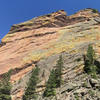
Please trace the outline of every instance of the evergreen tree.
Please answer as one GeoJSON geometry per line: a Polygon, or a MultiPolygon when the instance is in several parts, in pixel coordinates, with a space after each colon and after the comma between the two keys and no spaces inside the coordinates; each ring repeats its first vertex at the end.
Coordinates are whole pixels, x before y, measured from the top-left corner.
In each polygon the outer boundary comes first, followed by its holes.
{"type": "Polygon", "coordinates": [[[55,96],[56,92],[55,93],[56,84],[56,80],[55,82],[56,77],[55,74],[55,70],[53,69],[50,74],[48,81],[46,85],[46,88],[43,95],[44,97],[55,96]]]}
{"type": "Polygon", "coordinates": [[[91,74],[93,77],[94,75],[95,77],[97,68],[94,63],[95,57],[95,53],[92,46],[90,44],[87,51],[85,62],[85,66],[84,69],[86,73],[91,74]]]}
{"type": "Polygon", "coordinates": [[[8,72],[4,74],[2,79],[0,83],[0,100],[11,100],[10,92],[11,88],[11,86],[10,82],[9,82],[12,70],[9,70],[8,72]]]}
{"type": "Polygon", "coordinates": [[[37,96],[36,91],[36,86],[38,82],[39,78],[38,80],[39,70],[39,69],[36,65],[36,68],[32,70],[32,74],[27,85],[27,88],[24,95],[23,96],[23,100],[27,100],[36,99],[37,96]]]}
{"type": "Polygon", "coordinates": [[[57,88],[61,86],[62,79],[61,75],[62,73],[63,63],[62,56],[60,56],[58,61],[57,62],[56,68],[54,70],[53,68],[50,74],[49,78],[46,85],[46,88],[43,95],[44,97],[55,96],[56,92],[55,93],[55,88],[57,88]]]}
{"type": "Polygon", "coordinates": [[[56,80],[56,87],[60,87],[62,82],[62,77],[61,76],[62,74],[63,62],[62,56],[60,56],[58,62],[57,60],[56,70],[55,68],[56,80]]]}
{"type": "Polygon", "coordinates": [[[87,51],[87,56],[86,54],[87,58],[87,59],[89,63],[89,65],[93,65],[94,63],[95,52],[94,51],[92,46],[90,44],[87,51]]]}

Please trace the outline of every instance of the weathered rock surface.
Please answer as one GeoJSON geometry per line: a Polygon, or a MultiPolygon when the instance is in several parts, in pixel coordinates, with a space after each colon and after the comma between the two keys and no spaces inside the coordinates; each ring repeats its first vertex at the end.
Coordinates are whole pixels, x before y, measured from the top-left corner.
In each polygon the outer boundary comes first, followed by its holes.
{"type": "Polygon", "coordinates": [[[100,58],[100,17],[99,13],[93,13],[93,9],[85,9],[73,14],[75,15],[68,16],[65,14],[67,13],[62,10],[61,10],[57,12],[42,16],[34,18],[33,19],[23,23],[17,24],[12,26],[9,33],[3,38],[1,43],[0,46],[0,74],[2,79],[2,74],[9,71],[10,69],[14,70],[12,75],[11,76],[11,80],[13,87],[11,93],[12,99],[15,100],[21,100],[21,98],[23,94],[31,73],[32,67],[33,69],[36,63],[40,67],[40,72],[39,76],[40,82],[37,87],[37,91],[39,95],[38,100],[75,100],[76,97],[79,97],[79,100],[99,100],[100,98],[100,89],[96,90],[91,86],[91,84],[95,84],[94,88],[95,87],[99,87],[100,85],[99,86],[100,81],[98,80],[94,80],[89,77],[85,74],[83,73],[84,61],[84,57],[83,55],[85,54],[89,44],[93,44],[96,54],[98,61],[100,58]],[[42,98],[42,94],[45,88],[45,84],[48,79],[50,72],[55,66],[59,57],[62,54],[64,62],[63,75],[62,75],[64,82],[61,88],[58,88],[56,97],[50,98],[42,98]],[[94,96],[91,96],[91,92],[93,94],[94,92],[94,96]]]}

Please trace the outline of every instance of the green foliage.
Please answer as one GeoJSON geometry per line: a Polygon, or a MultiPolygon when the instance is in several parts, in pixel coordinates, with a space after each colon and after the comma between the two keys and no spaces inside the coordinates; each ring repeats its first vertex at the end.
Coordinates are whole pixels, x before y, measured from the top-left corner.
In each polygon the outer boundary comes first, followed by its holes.
{"type": "Polygon", "coordinates": [[[79,98],[78,93],[74,93],[75,99],[75,100],[79,100],[79,98]]]}
{"type": "Polygon", "coordinates": [[[92,45],[89,45],[87,52],[87,56],[86,54],[89,65],[94,64],[94,61],[95,53],[93,49],[92,45]]]}
{"type": "Polygon", "coordinates": [[[92,71],[92,66],[94,66],[94,56],[95,54],[92,46],[90,44],[87,51],[85,62],[85,66],[84,69],[87,73],[91,73],[92,71]]]}
{"type": "Polygon", "coordinates": [[[11,97],[8,95],[4,94],[0,94],[0,100],[11,100],[11,97]]]}
{"type": "Polygon", "coordinates": [[[63,62],[62,56],[60,56],[58,61],[57,62],[57,66],[56,64],[57,68],[55,69],[56,81],[56,87],[60,87],[62,82],[62,77],[61,76],[62,74],[63,62]]]}
{"type": "Polygon", "coordinates": [[[58,61],[57,62],[56,69],[53,69],[50,74],[48,81],[46,85],[46,88],[43,95],[44,97],[55,96],[56,95],[55,88],[57,88],[61,86],[62,80],[61,76],[62,72],[63,64],[62,56],[60,56],[58,61]]]}
{"type": "Polygon", "coordinates": [[[98,13],[100,12],[96,9],[92,9],[92,12],[94,13],[98,13]]]}
{"type": "Polygon", "coordinates": [[[95,53],[92,46],[90,44],[87,51],[87,53],[85,61],[85,65],[84,69],[86,73],[90,74],[93,78],[96,78],[97,68],[97,67],[94,62],[95,62],[95,53]]]}
{"type": "Polygon", "coordinates": [[[27,87],[24,95],[23,96],[23,100],[27,100],[36,99],[37,96],[36,91],[36,87],[39,79],[38,78],[39,73],[39,69],[36,65],[36,68],[32,70],[32,74],[27,85],[27,87]]]}
{"type": "Polygon", "coordinates": [[[87,87],[87,82],[84,82],[83,85],[83,87],[87,87]]]}
{"type": "Polygon", "coordinates": [[[94,65],[98,67],[96,68],[97,70],[97,74],[100,74],[100,62],[95,60],[94,64],[96,64],[94,65]]]}
{"type": "Polygon", "coordinates": [[[2,79],[0,83],[0,100],[11,100],[10,92],[11,88],[11,86],[10,82],[9,82],[12,70],[9,70],[8,72],[4,74],[2,79]]]}
{"type": "Polygon", "coordinates": [[[53,69],[50,74],[48,81],[46,85],[46,88],[43,95],[44,97],[55,96],[56,94],[55,90],[56,86],[56,81],[55,70],[53,69]]]}
{"type": "Polygon", "coordinates": [[[91,95],[89,96],[94,96],[95,95],[94,91],[90,90],[87,92],[91,95]]]}
{"type": "Polygon", "coordinates": [[[9,83],[10,77],[13,70],[11,68],[7,73],[3,74],[3,76],[2,81],[4,85],[8,85],[9,83]]]}

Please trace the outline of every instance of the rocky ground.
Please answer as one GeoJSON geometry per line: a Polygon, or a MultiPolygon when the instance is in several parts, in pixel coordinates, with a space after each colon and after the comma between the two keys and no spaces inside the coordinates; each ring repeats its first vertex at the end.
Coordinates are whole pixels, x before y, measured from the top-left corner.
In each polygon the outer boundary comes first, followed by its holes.
{"type": "Polygon", "coordinates": [[[84,64],[84,56],[86,53],[89,44],[92,44],[96,54],[96,58],[99,62],[100,50],[100,14],[97,12],[93,12],[93,9],[84,9],[70,16],[67,16],[65,11],[61,10],[57,12],[42,16],[34,18],[33,19],[23,23],[17,24],[12,26],[10,32],[3,38],[1,43],[0,46],[0,78],[2,78],[2,74],[6,73],[7,72],[11,69],[13,69],[13,73],[11,76],[10,82],[11,82],[13,87],[12,88],[11,92],[12,100],[22,100],[21,98],[24,93],[28,81],[31,74],[31,71],[37,63],[38,67],[39,65],[40,71],[39,77],[40,81],[37,87],[38,99],[39,100],[99,100],[100,98],[100,82],[99,78],[100,76],[98,74],[98,79],[94,79],[90,77],[90,76],[83,72],[84,64]],[[56,89],[57,93],[55,97],[47,98],[43,98],[42,95],[45,88],[45,85],[47,81],[50,74],[50,72],[55,66],[59,57],[59,55],[62,55],[64,63],[63,73],[62,75],[63,79],[63,83],[61,87],[61,88],[56,89]]]}

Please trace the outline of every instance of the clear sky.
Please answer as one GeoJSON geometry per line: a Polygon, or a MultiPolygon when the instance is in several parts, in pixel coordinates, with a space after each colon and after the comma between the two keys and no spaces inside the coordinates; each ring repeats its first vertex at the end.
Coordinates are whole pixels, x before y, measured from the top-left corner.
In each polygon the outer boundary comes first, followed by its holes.
{"type": "Polygon", "coordinates": [[[0,0],[0,39],[5,36],[8,32],[10,28],[13,24],[15,24],[26,21],[33,18],[34,17],[35,17],[46,14],[59,10],[64,9],[68,14],[69,15],[74,13],[78,11],[79,10],[86,8],[94,8],[99,10],[100,12],[100,0],[0,0]]]}

